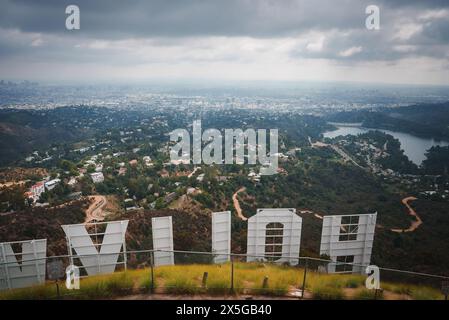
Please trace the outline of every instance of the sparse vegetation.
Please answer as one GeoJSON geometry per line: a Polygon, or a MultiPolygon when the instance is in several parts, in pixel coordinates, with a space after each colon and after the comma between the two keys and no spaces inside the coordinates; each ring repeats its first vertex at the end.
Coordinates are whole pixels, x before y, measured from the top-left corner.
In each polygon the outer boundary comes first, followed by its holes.
{"type": "Polygon", "coordinates": [[[357,290],[355,295],[354,295],[353,299],[358,300],[374,300],[372,299],[380,300],[384,298],[383,295],[383,291],[379,290],[378,289],[377,294],[375,290],[369,290],[365,288],[364,288],[357,290]]]}
{"type": "MultiPolygon", "coordinates": [[[[298,268],[257,263],[236,263],[234,271],[234,292],[230,291],[231,277],[231,267],[229,263],[220,265],[210,264],[211,265],[201,264],[166,266],[155,268],[154,273],[154,288],[156,293],[175,294],[175,295],[190,294],[220,295],[241,294],[276,296],[286,296],[292,288],[298,290],[302,287],[303,270],[298,268]],[[208,272],[208,279],[205,288],[202,284],[202,277],[204,272],[208,272]],[[262,288],[264,277],[268,277],[267,286],[262,288]]],[[[62,299],[108,299],[137,294],[149,294],[151,289],[150,269],[139,269],[105,275],[93,276],[81,280],[80,290],[68,291],[62,282],[60,285],[62,299]]],[[[321,274],[309,271],[307,275],[306,288],[306,298],[333,300],[338,299],[374,299],[374,292],[363,287],[363,276],[359,275],[321,274]],[[350,290],[353,294],[347,294],[350,290]]],[[[1,292],[0,299],[57,299],[55,284],[50,282],[43,285],[1,292]]],[[[422,286],[410,286],[406,287],[402,284],[386,283],[383,286],[384,292],[399,293],[406,293],[408,299],[430,300],[441,299],[442,295],[434,288],[422,286]]],[[[376,299],[389,298],[379,291],[376,299]]]]}

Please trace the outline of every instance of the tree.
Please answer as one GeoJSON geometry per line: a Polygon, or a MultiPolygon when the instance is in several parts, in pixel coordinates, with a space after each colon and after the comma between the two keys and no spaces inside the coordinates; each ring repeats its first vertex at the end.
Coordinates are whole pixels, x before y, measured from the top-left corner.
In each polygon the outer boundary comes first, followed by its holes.
{"type": "Polygon", "coordinates": [[[449,157],[449,146],[443,147],[437,146],[433,147],[426,152],[426,159],[424,160],[422,165],[424,169],[426,174],[439,175],[448,175],[449,157]]]}

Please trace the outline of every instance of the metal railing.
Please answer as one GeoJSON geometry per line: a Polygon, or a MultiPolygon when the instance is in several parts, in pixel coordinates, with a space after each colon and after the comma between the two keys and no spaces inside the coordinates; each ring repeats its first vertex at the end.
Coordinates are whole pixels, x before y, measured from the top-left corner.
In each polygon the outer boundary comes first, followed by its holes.
{"type": "MultiPolygon", "coordinates": [[[[315,298],[333,299],[344,298],[341,294],[344,290],[360,292],[355,298],[365,299],[376,299],[381,298],[382,291],[375,290],[371,293],[363,289],[366,276],[362,276],[367,265],[334,261],[325,259],[301,256],[297,257],[282,257],[289,260],[295,260],[298,264],[291,265],[287,263],[280,264],[272,261],[267,261],[267,255],[229,254],[195,251],[170,250],[130,250],[119,253],[114,274],[120,271],[144,270],[142,282],[131,286],[113,287],[113,297],[128,294],[216,294],[256,295],[287,296],[300,299],[315,298]],[[154,252],[166,252],[173,253],[177,270],[170,270],[171,266],[156,266],[154,256],[154,252]],[[217,264],[212,261],[215,256],[229,256],[229,262],[217,264]],[[334,273],[328,273],[328,265],[342,267],[343,271],[334,273]],[[246,262],[248,257],[253,258],[254,262],[246,262]],[[351,275],[354,271],[360,275],[351,275]],[[282,279],[284,270],[286,275],[282,279]]],[[[23,260],[19,262],[0,262],[0,288],[5,289],[6,270],[39,262],[62,261],[63,270],[73,262],[81,271],[81,290],[65,290],[56,279],[49,279],[49,272],[45,274],[47,288],[50,282],[55,280],[55,289],[45,296],[26,295],[26,289],[21,289],[25,298],[46,298],[50,299],[86,297],[83,288],[83,279],[102,275],[101,270],[100,258],[107,256],[116,256],[117,253],[103,254],[99,253],[94,255],[63,255],[23,260]],[[97,267],[100,274],[88,275],[85,268],[97,267]],[[79,260],[84,257],[97,261],[90,265],[83,265],[79,260]]],[[[408,297],[421,287],[429,288],[435,298],[442,281],[449,281],[449,276],[438,275],[390,268],[379,267],[381,280],[381,288],[392,290],[399,299],[408,297]]],[[[20,281],[21,273],[17,271],[16,275],[8,275],[14,279],[20,281]]],[[[7,291],[0,291],[0,299],[5,292],[8,299],[7,291]]],[[[60,274],[59,281],[64,279],[64,274],[60,274]]],[[[445,297],[441,293],[438,298],[445,297]]],[[[418,292],[415,298],[420,298],[418,292]]]]}

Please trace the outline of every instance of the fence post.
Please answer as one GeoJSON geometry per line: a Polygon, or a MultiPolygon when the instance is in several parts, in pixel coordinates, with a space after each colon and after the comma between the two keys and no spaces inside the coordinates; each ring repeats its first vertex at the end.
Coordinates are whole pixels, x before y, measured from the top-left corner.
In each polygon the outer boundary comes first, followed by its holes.
{"type": "Polygon", "coordinates": [[[150,293],[153,294],[154,292],[154,287],[155,289],[154,282],[154,254],[153,250],[150,254],[150,260],[151,274],[151,278],[150,293]]]}
{"type": "Polygon", "coordinates": [[[231,287],[230,289],[231,293],[234,293],[234,260],[232,255],[231,258],[231,287]]]}
{"type": "Polygon", "coordinates": [[[202,282],[202,286],[203,288],[207,288],[207,282],[208,276],[208,272],[204,272],[202,282]]]}
{"type": "Polygon", "coordinates": [[[269,277],[267,276],[265,276],[263,282],[262,288],[264,289],[268,288],[268,283],[269,277]]]}
{"type": "Polygon", "coordinates": [[[60,292],[58,280],[55,280],[56,289],[57,293],[57,299],[60,299],[61,295],[60,297],[60,292]]]}
{"type": "Polygon", "coordinates": [[[301,299],[304,299],[305,288],[306,284],[306,279],[308,263],[308,259],[306,257],[305,259],[305,263],[303,279],[302,290],[301,295],[301,299]]]}

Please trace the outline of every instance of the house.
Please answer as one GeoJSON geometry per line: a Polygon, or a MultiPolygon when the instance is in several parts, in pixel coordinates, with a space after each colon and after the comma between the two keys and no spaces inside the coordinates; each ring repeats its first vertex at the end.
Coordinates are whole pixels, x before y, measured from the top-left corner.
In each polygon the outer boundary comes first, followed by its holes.
{"type": "Polygon", "coordinates": [[[190,164],[190,160],[188,159],[180,159],[178,160],[172,160],[168,163],[166,164],[169,165],[177,165],[175,166],[182,164],[190,164]]]}
{"type": "MultiPolygon", "coordinates": [[[[33,194],[33,193],[29,191],[25,192],[24,195],[25,199],[31,199],[34,203],[33,194]]],[[[5,202],[3,203],[7,203],[8,207],[9,206],[9,202],[5,202]]]]}
{"type": "Polygon", "coordinates": [[[189,176],[191,172],[187,170],[188,171],[175,171],[174,175],[177,177],[180,177],[189,176]]]}
{"type": "Polygon", "coordinates": [[[127,171],[127,168],[125,167],[120,167],[119,170],[118,175],[121,176],[125,175],[127,171]]]}
{"type": "Polygon", "coordinates": [[[73,150],[76,152],[83,153],[84,153],[88,151],[89,149],[90,151],[90,147],[84,147],[82,148],[73,150]]]}
{"type": "Polygon", "coordinates": [[[35,206],[38,207],[45,207],[49,206],[49,203],[48,202],[42,203],[37,202],[36,204],[35,202],[35,206]]]}
{"type": "Polygon", "coordinates": [[[90,175],[94,183],[100,183],[104,181],[104,176],[102,172],[97,172],[90,174],[90,175]]]}
{"type": "Polygon", "coordinates": [[[136,165],[137,167],[138,161],[135,159],[134,159],[130,161],[129,162],[130,165],[135,167],[136,165]]]}
{"type": "Polygon", "coordinates": [[[112,155],[113,157],[117,157],[121,156],[125,154],[124,152],[116,152],[118,153],[113,153],[112,155]]]}
{"type": "Polygon", "coordinates": [[[171,192],[173,193],[170,193],[164,197],[164,201],[167,205],[168,204],[173,201],[177,198],[177,193],[175,192],[171,192]]]}
{"type": "Polygon", "coordinates": [[[38,200],[43,192],[45,192],[45,186],[43,181],[39,182],[38,182],[32,186],[31,187],[29,191],[31,194],[31,198],[32,198],[34,202],[38,200]]]}
{"type": "Polygon", "coordinates": [[[136,210],[140,209],[135,203],[134,199],[130,198],[128,198],[124,200],[125,206],[125,210],[128,211],[132,210],[136,210]]]}
{"type": "Polygon", "coordinates": [[[96,164],[97,163],[93,160],[87,160],[84,165],[84,167],[87,167],[91,165],[95,166],[96,164]]]}
{"type": "Polygon", "coordinates": [[[288,175],[288,171],[283,168],[280,168],[280,166],[277,170],[278,173],[282,175],[288,175]]]}
{"type": "Polygon", "coordinates": [[[301,152],[301,148],[297,147],[292,149],[291,149],[285,154],[288,156],[295,156],[297,152],[301,152]]]}
{"type": "Polygon", "coordinates": [[[77,183],[77,179],[75,177],[71,177],[69,181],[68,180],[67,185],[72,186],[73,186],[77,183]]]}
{"type": "Polygon", "coordinates": [[[162,169],[159,173],[160,176],[164,178],[168,178],[169,177],[169,173],[166,169],[162,169]]]}
{"type": "Polygon", "coordinates": [[[149,167],[153,166],[153,164],[151,160],[150,156],[144,156],[143,159],[143,161],[147,167],[149,167]]]}
{"type": "Polygon", "coordinates": [[[255,182],[259,182],[260,180],[260,174],[256,173],[255,173],[252,169],[248,175],[248,178],[253,181],[255,182]]]}
{"type": "Polygon", "coordinates": [[[187,188],[186,193],[188,195],[193,195],[202,193],[200,189],[192,187],[188,187],[190,188],[187,188]]]}
{"type": "Polygon", "coordinates": [[[275,153],[274,156],[277,157],[282,160],[287,160],[288,158],[288,156],[283,154],[284,153],[275,153]]]}
{"type": "Polygon", "coordinates": [[[52,190],[55,186],[61,182],[61,180],[57,178],[46,182],[45,181],[45,185],[44,183],[46,189],[48,190],[52,190]]]}
{"type": "Polygon", "coordinates": [[[205,174],[203,173],[202,173],[198,175],[196,179],[197,181],[202,182],[204,179],[205,174]]]}

